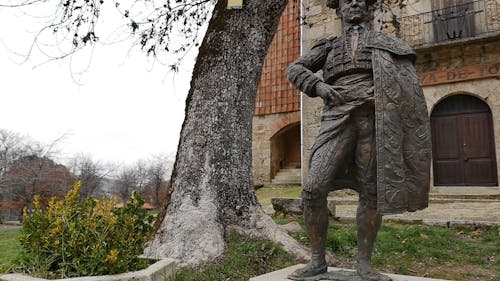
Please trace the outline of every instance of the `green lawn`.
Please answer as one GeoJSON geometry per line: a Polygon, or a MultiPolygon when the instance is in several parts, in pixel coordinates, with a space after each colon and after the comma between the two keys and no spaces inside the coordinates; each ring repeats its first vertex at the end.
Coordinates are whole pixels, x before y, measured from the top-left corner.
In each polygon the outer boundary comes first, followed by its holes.
{"type": "Polygon", "coordinates": [[[271,186],[266,186],[261,188],[256,191],[256,194],[260,203],[265,210],[272,210],[271,198],[284,197],[290,197],[299,198],[301,193],[301,186],[291,185],[289,186],[281,187],[271,186]]]}
{"type": "MultiPolygon", "coordinates": [[[[477,230],[451,229],[440,227],[431,227],[420,225],[388,223],[384,223],[378,235],[373,258],[373,263],[375,267],[384,272],[444,279],[462,281],[471,280],[500,281],[500,233],[498,228],[477,230]]],[[[327,242],[327,249],[338,257],[341,262],[340,266],[354,268],[357,248],[357,237],[355,225],[340,224],[333,222],[329,227],[327,242]]],[[[308,240],[305,233],[296,234],[296,239],[307,244],[308,240]]]]}
{"type": "Polygon", "coordinates": [[[18,238],[20,233],[20,229],[10,229],[8,230],[0,230],[0,274],[4,273],[12,267],[13,263],[20,251],[20,246],[18,238]]]}
{"type": "MultiPolygon", "coordinates": [[[[473,230],[459,229],[452,229],[411,224],[384,223],[378,237],[373,259],[374,266],[381,271],[385,272],[462,281],[470,280],[483,281],[500,281],[500,232],[499,228],[473,230]]],[[[295,263],[280,247],[268,242],[245,238],[232,233],[229,238],[228,249],[224,259],[206,267],[194,270],[183,270],[168,281],[237,280],[246,280],[250,277],[288,266],[295,263]]],[[[355,226],[351,224],[342,224],[332,221],[329,227],[327,242],[327,249],[338,257],[340,267],[354,268],[357,245],[357,239],[355,226]]],[[[20,229],[10,230],[0,230],[0,274],[6,272],[12,265],[20,249],[18,238],[20,229]]],[[[307,245],[309,240],[304,232],[295,235],[296,239],[307,245]]],[[[298,218],[280,218],[278,223],[284,223],[298,218]]]]}
{"type": "Polygon", "coordinates": [[[218,262],[199,269],[183,269],[174,276],[166,280],[169,281],[223,281],[227,280],[236,281],[246,281],[251,277],[284,268],[295,264],[292,258],[279,246],[267,241],[258,240],[246,238],[232,232],[228,239],[228,248],[224,258],[218,262]]]}
{"type": "MultiPolygon", "coordinates": [[[[498,228],[474,230],[458,229],[452,229],[411,224],[384,223],[379,233],[373,259],[374,266],[382,272],[461,281],[500,281],[500,232],[498,228]]],[[[229,240],[229,249],[224,259],[213,264],[196,270],[183,270],[167,281],[235,280],[246,280],[250,277],[271,271],[277,268],[282,268],[295,263],[278,247],[268,242],[247,239],[233,234],[229,240]]],[[[328,229],[327,245],[328,251],[334,254],[339,260],[338,267],[354,268],[356,259],[357,243],[356,227],[351,224],[342,224],[332,221],[328,229]]],[[[307,245],[309,240],[304,232],[295,235],[296,239],[307,245]]],[[[278,223],[287,223],[287,218],[281,218],[278,223]]],[[[288,218],[290,221],[298,218],[288,218]]]]}

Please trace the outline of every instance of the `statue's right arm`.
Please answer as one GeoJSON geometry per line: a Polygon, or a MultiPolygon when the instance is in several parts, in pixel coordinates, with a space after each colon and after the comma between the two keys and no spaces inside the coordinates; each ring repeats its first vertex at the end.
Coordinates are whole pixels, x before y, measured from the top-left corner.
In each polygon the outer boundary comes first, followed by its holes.
{"type": "Polygon", "coordinates": [[[314,97],[318,96],[315,91],[315,87],[318,82],[323,82],[314,73],[320,70],[325,63],[328,53],[331,49],[331,41],[327,39],[323,39],[318,42],[309,52],[299,58],[288,67],[286,72],[288,79],[295,87],[309,96],[314,97]]]}

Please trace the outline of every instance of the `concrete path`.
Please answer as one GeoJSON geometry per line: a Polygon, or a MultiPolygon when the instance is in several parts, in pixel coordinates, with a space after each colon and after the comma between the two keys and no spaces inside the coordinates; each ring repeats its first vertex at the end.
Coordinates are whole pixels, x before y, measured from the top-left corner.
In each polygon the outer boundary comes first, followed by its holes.
{"type": "MultiPolygon", "coordinates": [[[[500,187],[490,188],[478,187],[474,188],[468,187],[451,187],[449,188],[440,188],[432,192],[430,195],[431,200],[428,208],[424,210],[411,213],[406,213],[399,215],[395,215],[385,216],[386,219],[402,220],[410,220],[453,221],[476,222],[482,222],[496,224],[500,225],[500,187]]],[[[341,193],[337,194],[333,193],[330,197],[337,201],[336,208],[336,216],[345,219],[350,219],[355,217],[357,205],[357,195],[341,193]]]]}
{"type": "MultiPolygon", "coordinates": [[[[385,216],[385,218],[392,218],[412,220],[432,220],[455,221],[475,221],[500,222],[500,201],[494,202],[469,202],[434,203],[431,201],[428,208],[424,210],[411,213],[406,213],[399,215],[393,215],[385,216]]],[[[336,205],[336,216],[342,218],[354,218],[356,213],[357,203],[353,204],[345,205],[336,205]]]]}

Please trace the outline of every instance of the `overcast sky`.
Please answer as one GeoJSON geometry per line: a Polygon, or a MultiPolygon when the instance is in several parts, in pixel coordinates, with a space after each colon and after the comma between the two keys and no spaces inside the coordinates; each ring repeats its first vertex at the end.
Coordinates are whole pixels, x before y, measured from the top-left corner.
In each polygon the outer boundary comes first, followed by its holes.
{"type": "MultiPolygon", "coordinates": [[[[27,24],[31,20],[16,9],[0,8],[0,71],[1,77],[0,98],[0,127],[31,136],[35,140],[49,142],[63,135],[67,134],[60,146],[64,157],[83,152],[91,155],[97,160],[128,163],[160,153],[168,154],[175,152],[184,115],[185,98],[188,90],[195,53],[189,55],[178,74],[168,73],[167,67],[148,59],[145,54],[138,51],[129,52],[131,41],[126,39],[123,43],[110,45],[99,45],[80,54],[72,60],[54,61],[39,65],[47,59],[37,53],[27,62],[19,64],[23,59],[14,53],[27,53],[36,26],[27,24]],[[86,68],[92,50],[90,67],[82,76],[74,75],[86,68]]],[[[104,23],[112,26],[113,17],[107,18],[103,17],[104,23]]]]}

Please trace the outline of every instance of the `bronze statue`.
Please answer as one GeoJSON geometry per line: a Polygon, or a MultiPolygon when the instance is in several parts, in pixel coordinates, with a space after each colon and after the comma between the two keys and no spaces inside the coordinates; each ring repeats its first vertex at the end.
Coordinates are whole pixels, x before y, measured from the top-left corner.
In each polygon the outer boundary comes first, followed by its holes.
{"type": "Polygon", "coordinates": [[[391,280],[371,269],[371,255],[383,215],[423,209],[427,207],[430,176],[430,135],[429,122],[425,99],[414,68],[415,52],[401,40],[370,29],[371,8],[375,0],[339,0],[329,0],[328,6],[336,10],[342,21],[343,34],[339,37],[320,40],[311,50],[288,67],[287,74],[291,83],[310,97],[321,97],[324,102],[320,132],[311,151],[309,174],[302,191],[305,225],[310,239],[312,252],[311,262],[304,268],[293,273],[289,278],[296,280],[321,280],[316,278],[335,280],[391,280]],[[327,274],[327,265],[325,259],[325,242],[328,223],[327,196],[329,191],[350,188],[359,192],[359,204],[356,218],[358,230],[358,251],[356,276],[344,277],[345,273],[335,275],[327,274]],[[314,75],[318,70],[323,70],[323,80],[314,75]]]}

